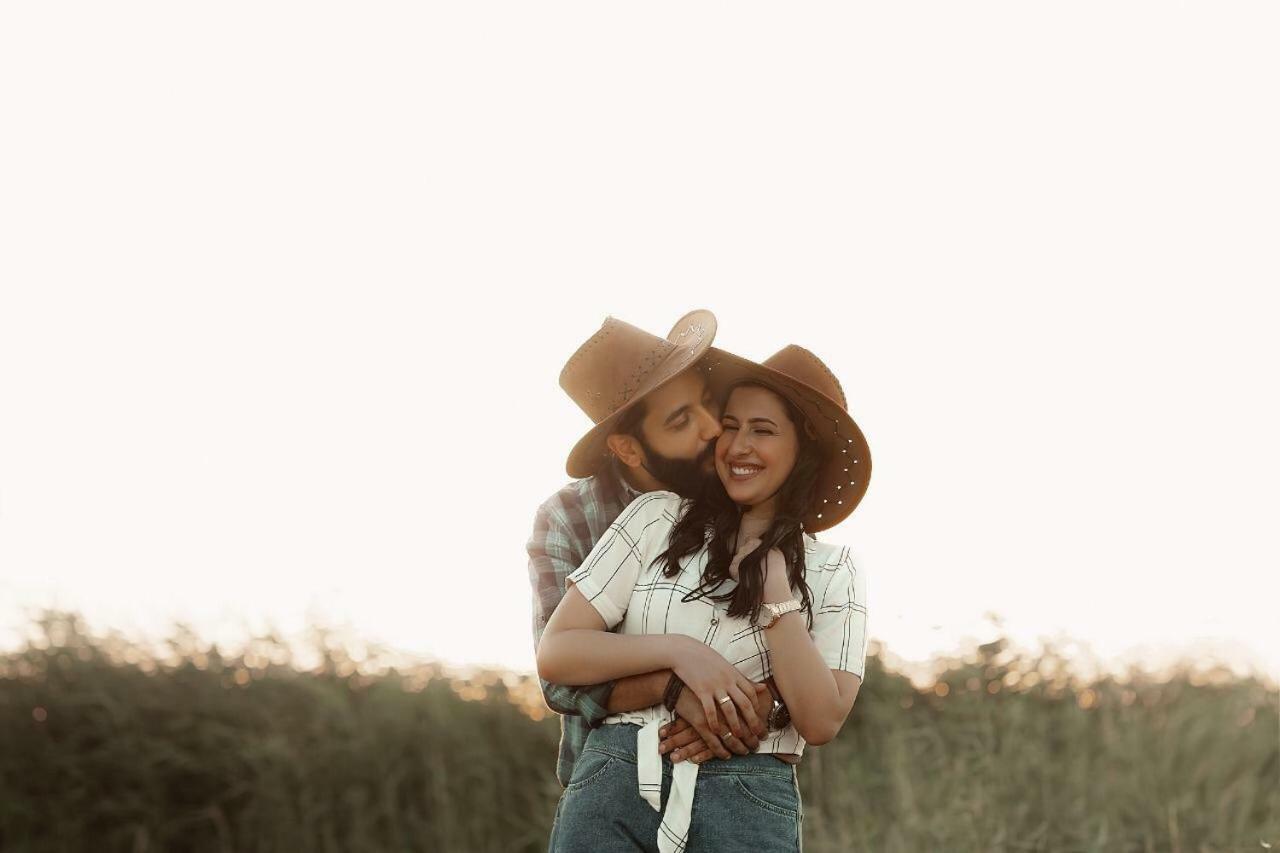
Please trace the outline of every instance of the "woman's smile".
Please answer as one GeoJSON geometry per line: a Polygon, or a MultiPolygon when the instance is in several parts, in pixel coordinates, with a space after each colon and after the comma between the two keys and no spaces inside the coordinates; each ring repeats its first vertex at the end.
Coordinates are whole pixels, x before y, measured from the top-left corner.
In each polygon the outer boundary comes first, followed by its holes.
{"type": "Polygon", "coordinates": [[[798,439],[783,399],[771,390],[757,385],[740,385],[731,391],[723,412],[721,424],[722,431],[717,440],[715,453],[717,473],[730,499],[743,507],[756,507],[772,499],[786,480],[794,466],[798,450],[798,439]]]}

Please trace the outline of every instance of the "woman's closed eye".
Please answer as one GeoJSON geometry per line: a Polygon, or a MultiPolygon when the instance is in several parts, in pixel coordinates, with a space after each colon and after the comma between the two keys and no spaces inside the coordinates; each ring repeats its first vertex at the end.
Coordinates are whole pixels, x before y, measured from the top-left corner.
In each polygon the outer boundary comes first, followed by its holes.
{"type": "MultiPolygon", "coordinates": [[[[731,431],[736,431],[739,427],[738,421],[726,421],[722,423],[722,431],[726,432],[731,431]]],[[[765,427],[757,427],[751,430],[755,435],[768,436],[776,435],[775,432],[765,427]]]]}

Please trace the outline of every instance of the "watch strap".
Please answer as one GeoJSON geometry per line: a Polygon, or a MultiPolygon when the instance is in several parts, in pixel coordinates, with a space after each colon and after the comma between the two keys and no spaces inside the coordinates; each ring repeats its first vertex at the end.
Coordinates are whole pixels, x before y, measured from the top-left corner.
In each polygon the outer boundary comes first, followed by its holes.
{"type": "Polygon", "coordinates": [[[782,616],[788,613],[798,611],[802,608],[799,601],[793,599],[788,601],[780,603],[766,603],[762,605],[764,609],[768,611],[771,617],[769,621],[760,627],[766,629],[771,628],[782,616]]]}

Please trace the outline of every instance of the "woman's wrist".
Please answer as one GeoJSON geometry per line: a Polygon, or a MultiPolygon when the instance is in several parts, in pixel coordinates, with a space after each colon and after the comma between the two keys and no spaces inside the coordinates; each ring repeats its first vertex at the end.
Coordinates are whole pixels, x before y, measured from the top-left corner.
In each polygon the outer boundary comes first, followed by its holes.
{"type": "Polygon", "coordinates": [[[674,672],[677,667],[678,662],[682,662],[687,656],[683,652],[683,643],[693,639],[681,634],[654,635],[660,636],[666,664],[665,668],[670,669],[674,672]]]}

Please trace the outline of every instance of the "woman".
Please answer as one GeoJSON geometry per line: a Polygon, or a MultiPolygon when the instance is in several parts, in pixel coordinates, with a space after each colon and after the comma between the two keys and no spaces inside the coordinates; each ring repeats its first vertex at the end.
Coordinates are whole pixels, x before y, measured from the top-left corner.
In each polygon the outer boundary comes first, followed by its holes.
{"type": "Polygon", "coordinates": [[[558,684],[589,684],[662,669],[674,671],[673,688],[693,690],[712,720],[721,713],[730,728],[721,737],[742,737],[754,716],[753,683],[771,677],[790,715],[771,715],[775,726],[753,754],[707,763],[673,763],[658,754],[658,728],[672,720],[673,695],[664,706],[615,715],[590,734],[559,805],[551,842],[552,851],[626,851],[797,850],[800,845],[800,805],[793,764],[807,743],[824,744],[837,734],[857,697],[866,652],[865,579],[853,568],[847,549],[818,542],[804,532],[823,530],[848,516],[865,492],[871,464],[864,437],[849,415],[839,383],[817,356],[793,345],[760,365],[733,361],[715,457],[717,479],[698,500],[683,501],[671,492],[653,492],[634,500],[568,580],[572,585],[549,622],[538,649],[539,675],[558,684]]]}

